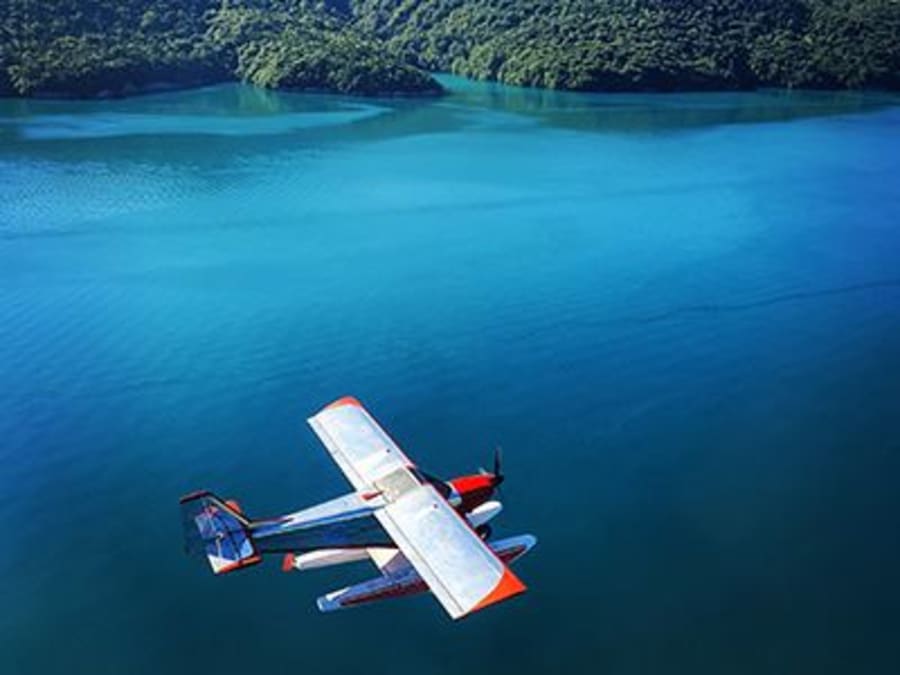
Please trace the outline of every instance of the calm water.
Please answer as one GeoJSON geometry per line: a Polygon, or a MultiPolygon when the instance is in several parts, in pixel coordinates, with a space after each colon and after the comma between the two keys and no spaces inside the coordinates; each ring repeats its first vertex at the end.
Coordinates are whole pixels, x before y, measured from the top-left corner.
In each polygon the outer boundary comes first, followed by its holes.
{"type": "Polygon", "coordinates": [[[529,92],[451,81],[455,94],[439,101],[381,101],[275,94],[234,86],[101,103],[0,101],[0,518],[5,527],[0,559],[0,673],[22,673],[507,673],[884,673],[900,671],[900,489],[900,109],[895,98],[852,95],[579,96],[529,92]],[[368,564],[284,576],[277,561],[229,578],[216,578],[182,553],[177,497],[206,486],[239,500],[251,515],[270,515],[340,494],[348,486],[303,420],[323,404],[347,392],[359,396],[421,466],[446,476],[471,472],[502,443],[509,475],[497,535],[533,532],[541,543],[517,568],[532,589],[527,596],[453,625],[427,596],[325,616],[313,606],[316,595],[372,575],[368,564]]]}

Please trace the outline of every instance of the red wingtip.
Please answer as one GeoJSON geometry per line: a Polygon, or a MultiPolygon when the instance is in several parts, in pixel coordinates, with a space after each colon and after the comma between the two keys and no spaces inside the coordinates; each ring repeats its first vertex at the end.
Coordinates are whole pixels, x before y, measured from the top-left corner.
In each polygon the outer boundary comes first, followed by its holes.
{"type": "Polygon", "coordinates": [[[358,399],[352,396],[345,396],[331,403],[324,408],[324,410],[328,410],[336,408],[345,406],[349,406],[362,407],[362,406],[358,399]]]}
{"type": "Polygon", "coordinates": [[[469,613],[474,613],[491,605],[520,594],[527,590],[525,584],[514,575],[509,568],[505,568],[502,576],[500,580],[491,592],[482,599],[469,613]]]}
{"type": "Polygon", "coordinates": [[[292,572],[293,568],[295,557],[293,553],[287,553],[284,557],[282,563],[282,571],[287,572],[292,572]]]}

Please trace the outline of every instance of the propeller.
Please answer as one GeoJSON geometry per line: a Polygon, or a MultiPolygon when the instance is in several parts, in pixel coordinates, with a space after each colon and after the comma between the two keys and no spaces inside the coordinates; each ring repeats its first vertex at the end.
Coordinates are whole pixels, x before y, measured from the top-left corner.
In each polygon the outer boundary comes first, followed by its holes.
{"type": "Polygon", "coordinates": [[[498,493],[498,497],[501,492],[500,485],[505,481],[505,476],[502,472],[502,448],[498,445],[495,449],[493,459],[493,469],[491,473],[482,467],[478,471],[483,475],[492,475],[494,478],[494,486],[498,493]]]}
{"type": "Polygon", "coordinates": [[[493,472],[498,486],[504,481],[505,477],[502,472],[502,448],[498,445],[495,449],[493,461],[493,472]]]}

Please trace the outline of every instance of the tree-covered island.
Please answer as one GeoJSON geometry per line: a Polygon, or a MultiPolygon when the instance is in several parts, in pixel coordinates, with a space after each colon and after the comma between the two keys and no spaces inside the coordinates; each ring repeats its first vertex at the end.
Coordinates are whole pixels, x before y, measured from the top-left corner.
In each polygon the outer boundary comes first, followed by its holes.
{"type": "Polygon", "coordinates": [[[427,71],[444,71],[511,84],[588,91],[648,91],[750,89],[761,87],[900,89],[900,2],[896,0],[331,0],[323,3],[304,0],[0,0],[0,96],[118,96],[165,87],[187,87],[239,79],[265,87],[342,92],[367,95],[440,93],[440,87],[427,71]]]}

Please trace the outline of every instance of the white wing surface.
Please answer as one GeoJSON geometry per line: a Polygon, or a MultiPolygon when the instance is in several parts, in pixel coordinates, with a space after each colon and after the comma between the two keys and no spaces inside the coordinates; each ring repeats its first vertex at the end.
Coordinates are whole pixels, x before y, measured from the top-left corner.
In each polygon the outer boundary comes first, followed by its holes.
{"type": "Polygon", "coordinates": [[[356,491],[371,490],[379,479],[397,469],[413,465],[391,439],[355,398],[345,397],[334,402],[307,421],[333,457],[356,491]]]}
{"type": "Polygon", "coordinates": [[[420,484],[399,495],[385,507],[376,511],[375,516],[451,617],[456,619],[525,591],[526,587],[484,543],[447,502],[429,485],[420,484]]]}

